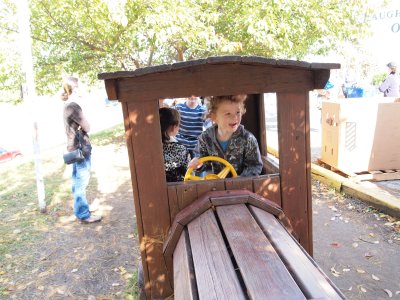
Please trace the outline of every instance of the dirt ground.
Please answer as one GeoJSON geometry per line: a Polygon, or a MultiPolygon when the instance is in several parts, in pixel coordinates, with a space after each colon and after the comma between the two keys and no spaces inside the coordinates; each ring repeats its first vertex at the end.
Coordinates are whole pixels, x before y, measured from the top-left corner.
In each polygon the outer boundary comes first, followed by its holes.
{"type": "MultiPolygon", "coordinates": [[[[58,223],[46,233],[46,242],[27,249],[21,249],[11,255],[23,257],[28,252],[35,257],[32,261],[24,261],[25,265],[13,265],[12,277],[8,283],[9,299],[125,299],[128,286],[132,283],[132,274],[136,273],[139,254],[128,158],[126,147],[115,147],[115,145],[105,145],[94,148],[92,176],[88,194],[89,199],[99,204],[98,212],[104,216],[101,223],[84,225],[76,221],[72,213],[71,203],[66,203],[64,208],[57,212],[58,223]]],[[[400,245],[399,224],[397,220],[381,214],[356,199],[350,199],[338,194],[334,194],[334,190],[314,180],[313,185],[313,197],[314,257],[324,271],[349,299],[386,299],[390,297],[400,300],[400,284],[398,275],[400,262],[400,245]]],[[[67,166],[64,176],[69,178],[71,170],[67,166]]]]}
{"type": "Polygon", "coordinates": [[[312,187],[313,193],[313,226],[314,258],[323,270],[340,289],[348,299],[386,299],[391,298],[400,299],[400,221],[377,211],[358,200],[335,193],[334,190],[314,180],[312,187]]]}
{"type": "MultiPolygon", "coordinates": [[[[58,223],[47,232],[45,241],[28,249],[19,249],[17,253],[9,254],[21,264],[12,263],[8,274],[7,290],[9,294],[7,299],[93,299],[125,299],[127,289],[132,280],[132,274],[136,274],[139,255],[134,208],[127,151],[125,147],[117,147],[112,145],[94,148],[92,159],[93,163],[91,180],[88,190],[88,200],[98,204],[98,209],[96,213],[102,214],[103,218],[102,222],[91,224],[82,224],[74,218],[72,211],[72,200],[61,209],[50,213],[58,215],[58,223]],[[30,261],[24,261],[22,257],[31,257],[30,261]]],[[[64,173],[66,178],[71,176],[71,169],[68,165],[64,173]]]]}

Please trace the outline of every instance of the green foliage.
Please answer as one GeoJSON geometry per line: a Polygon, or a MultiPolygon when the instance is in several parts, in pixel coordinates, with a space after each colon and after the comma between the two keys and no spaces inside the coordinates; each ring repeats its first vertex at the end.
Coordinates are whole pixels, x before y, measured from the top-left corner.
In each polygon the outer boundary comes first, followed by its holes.
{"type": "Polygon", "coordinates": [[[388,75],[387,73],[382,73],[374,75],[372,79],[372,83],[374,86],[378,86],[383,83],[383,82],[388,75]]]}
{"type": "MultiPolygon", "coordinates": [[[[65,75],[74,74],[79,76],[81,80],[89,84],[96,82],[98,73],[122,70],[132,70],[141,67],[218,55],[258,55],[277,58],[301,59],[310,54],[324,54],[328,51],[340,48],[342,42],[356,43],[359,38],[365,36],[368,27],[363,17],[371,9],[364,0],[343,1],[335,0],[198,0],[81,0],[31,0],[31,24],[37,88],[39,94],[53,93],[60,88],[60,82],[65,75]]],[[[8,54],[0,60],[0,81],[5,89],[16,91],[21,81],[21,76],[17,71],[20,63],[17,56],[12,57],[8,54]],[[12,84],[7,84],[7,74],[12,84]]],[[[15,8],[11,1],[2,1],[1,11],[7,22],[0,30],[7,32],[7,38],[17,40],[16,29],[15,8]]]]}

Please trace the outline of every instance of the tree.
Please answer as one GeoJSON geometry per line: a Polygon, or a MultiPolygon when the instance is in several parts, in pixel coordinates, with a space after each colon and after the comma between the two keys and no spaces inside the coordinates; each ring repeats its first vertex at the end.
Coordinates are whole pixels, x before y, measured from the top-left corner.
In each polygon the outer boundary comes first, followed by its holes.
{"type": "MultiPolygon", "coordinates": [[[[277,58],[302,59],[308,54],[323,54],[330,50],[339,48],[343,41],[354,43],[367,34],[368,27],[363,15],[371,13],[372,7],[362,0],[228,0],[62,0],[31,0],[31,24],[33,37],[37,88],[40,95],[58,90],[63,75],[75,73],[88,83],[96,82],[98,72],[107,72],[121,70],[132,70],[141,67],[224,54],[247,55],[258,55],[277,58]]],[[[2,13],[12,19],[13,4],[9,1],[3,1],[2,13]]],[[[1,24],[3,33],[6,27],[7,36],[13,36],[13,24],[1,24]]],[[[12,74],[15,83],[21,81],[17,74],[12,74]]],[[[3,86],[8,86],[0,74],[0,79],[3,86]]],[[[13,64],[18,65],[18,58],[13,58],[13,64]]]]}

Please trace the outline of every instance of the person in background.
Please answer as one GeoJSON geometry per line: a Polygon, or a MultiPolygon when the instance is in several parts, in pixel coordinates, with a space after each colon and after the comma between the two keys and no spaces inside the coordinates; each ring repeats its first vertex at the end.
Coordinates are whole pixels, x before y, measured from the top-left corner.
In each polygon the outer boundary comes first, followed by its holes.
{"type": "MultiPolygon", "coordinates": [[[[90,125],[84,115],[80,106],[77,102],[78,95],[77,91],[78,87],[78,78],[74,77],[70,77],[63,83],[63,91],[61,98],[64,102],[63,116],[67,141],[67,150],[70,151],[76,150],[78,142],[76,136],[77,130],[82,130],[84,137],[84,141],[86,144],[90,144],[88,133],[90,129],[90,125]]],[[[89,183],[91,167],[91,155],[89,154],[82,161],[73,163],[72,168],[72,189],[74,204],[74,213],[76,217],[84,223],[91,223],[100,221],[102,217],[97,215],[91,214],[86,196],[86,189],[89,183]]]]}
{"type": "MultiPolygon", "coordinates": [[[[202,166],[198,159],[199,157],[210,156],[217,156],[223,158],[231,164],[237,172],[239,176],[256,176],[261,174],[263,165],[260,152],[256,138],[240,124],[242,117],[246,110],[244,105],[247,95],[228,95],[224,96],[209,97],[208,116],[213,120],[213,126],[205,130],[199,137],[195,152],[196,157],[190,161],[189,166],[199,170],[202,166]]],[[[213,162],[207,162],[205,168],[207,172],[210,168],[215,175],[222,170],[221,165],[213,162]]]]}
{"type": "Polygon", "coordinates": [[[206,109],[201,103],[197,96],[192,95],[191,97],[187,98],[185,102],[176,105],[175,107],[179,112],[181,117],[180,128],[178,133],[176,139],[188,149],[191,158],[195,157],[194,156],[194,149],[197,143],[198,136],[203,132],[204,116],[206,109]]]}
{"type": "Polygon", "coordinates": [[[189,160],[189,153],[185,146],[179,143],[175,138],[179,130],[180,118],[179,112],[176,109],[165,107],[159,109],[160,122],[162,142],[163,146],[163,152],[166,176],[166,182],[172,182],[183,181],[186,171],[189,160]]]}
{"type": "Polygon", "coordinates": [[[386,65],[389,69],[389,74],[384,81],[379,87],[379,91],[384,93],[385,98],[386,97],[399,97],[400,95],[400,81],[396,73],[397,65],[395,62],[390,62],[386,65]]]}

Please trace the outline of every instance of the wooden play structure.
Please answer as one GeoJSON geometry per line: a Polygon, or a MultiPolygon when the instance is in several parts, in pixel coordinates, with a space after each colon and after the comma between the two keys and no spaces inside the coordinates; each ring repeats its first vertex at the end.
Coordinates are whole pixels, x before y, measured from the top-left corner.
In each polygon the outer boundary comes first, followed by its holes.
{"type": "Polygon", "coordinates": [[[327,64],[271,59],[260,57],[222,56],[119,72],[99,74],[99,79],[104,80],[109,100],[119,100],[122,105],[130,166],[145,285],[145,295],[147,299],[164,299],[174,295],[175,299],[339,299],[345,298],[312,260],[312,223],[311,168],[309,130],[309,91],[323,88],[330,77],[330,70],[339,68],[339,64],[327,64]],[[172,98],[187,97],[193,94],[207,96],[247,94],[246,111],[241,123],[257,137],[264,165],[262,176],[240,177],[212,180],[166,183],[158,111],[160,98],[172,98]],[[264,93],[276,93],[277,101],[279,151],[279,164],[267,156],[267,147],[264,93]]]}

